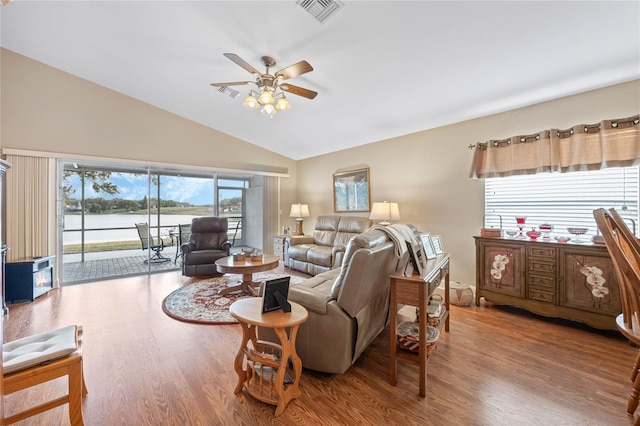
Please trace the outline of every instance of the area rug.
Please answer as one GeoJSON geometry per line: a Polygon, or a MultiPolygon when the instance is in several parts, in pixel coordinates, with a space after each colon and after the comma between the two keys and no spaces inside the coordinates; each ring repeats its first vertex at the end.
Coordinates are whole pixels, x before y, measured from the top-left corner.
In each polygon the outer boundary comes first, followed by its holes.
{"type": "MultiPolygon", "coordinates": [[[[238,283],[242,279],[242,275],[228,274],[220,277],[209,278],[187,285],[176,290],[167,296],[162,303],[163,311],[170,317],[181,321],[204,324],[233,324],[238,322],[229,312],[229,307],[234,301],[250,296],[245,292],[232,293],[225,296],[219,296],[219,290],[238,283]]],[[[265,272],[253,274],[253,281],[262,281],[281,277],[286,275],[274,273],[265,272]]],[[[291,284],[303,282],[305,278],[291,276],[291,284]]]]}

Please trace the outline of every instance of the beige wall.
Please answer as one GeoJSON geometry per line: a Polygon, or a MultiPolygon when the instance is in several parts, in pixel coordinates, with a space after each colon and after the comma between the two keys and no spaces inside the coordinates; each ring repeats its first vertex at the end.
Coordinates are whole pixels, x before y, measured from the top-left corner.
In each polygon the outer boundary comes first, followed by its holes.
{"type": "MultiPolygon", "coordinates": [[[[288,173],[290,178],[281,178],[281,206],[288,206],[294,202],[296,164],[293,160],[165,111],[1,48],[0,82],[2,89],[0,107],[2,112],[1,121],[0,147],[34,151],[80,155],[118,160],[125,159],[146,162],[205,167],[215,169],[255,170],[263,172],[288,173]]],[[[288,208],[282,207],[283,212],[288,216],[288,208]]],[[[294,223],[285,217],[286,223],[294,223]]]]}
{"type": "MultiPolygon", "coordinates": [[[[469,144],[534,132],[551,128],[567,128],[576,124],[597,122],[603,119],[628,117],[640,112],[640,80],[631,82],[482,118],[459,123],[304,160],[298,162],[297,192],[299,201],[308,203],[312,217],[333,213],[332,186],[332,174],[338,170],[366,165],[370,168],[372,201],[398,201],[402,220],[415,225],[421,230],[442,235],[444,248],[452,255],[452,279],[475,285],[475,256],[473,236],[479,234],[483,219],[484,181],[468,179],[473,151],[467,148],[469,144]]],[[[305,222],[305,231],[313,230],[313,217],[305,222]]],[[[502,218],[507,225],[514,218],[502,218]]]]}
{"type": "Polygon", "coordinates": [[[452,254],[452,279],[475,283],[474,237],[482,226],[483,206],[483,182],[467,178],[473,153],[467,146],[476,142],[534,132],[552,127],[565,128],[580,123],[592,123],[608,118],[626,117],[640,112],[640,80],[486,117],[362,146],[297,162],[47,66],[3,49],[0,58],[1,115],[0,120],[0,147],[18,149],[217,168],[248,169],[289,173],[290,178],[281,178],[281,225],[295,225],[288,216],[290,205],[296,202],[308,203],[312,217],[305,221],[305,230],[310,234],[316,215],[333,214],[332,175],[335,171],[365,165],[370,167],[372,199],[399,202],[403,221],[414,224],[423,230],[442,235],[445,249],[452,254]]]}

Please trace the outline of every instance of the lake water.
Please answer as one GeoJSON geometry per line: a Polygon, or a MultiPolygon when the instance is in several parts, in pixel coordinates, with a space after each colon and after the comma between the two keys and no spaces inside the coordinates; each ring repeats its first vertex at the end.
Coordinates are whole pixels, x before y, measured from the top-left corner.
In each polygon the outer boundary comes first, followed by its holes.
{"type": "MultiPolygon", "coordinates": [[[[152,215],[150,222],[147,215],[135,214],[109,214],[105,215],[85,215],[85,230],[99,228],[131,228],[129,229],[113,229],[102,231],[85,231],[85,243],[140,240],[135,225],[135,224],[149,222],[152,227],[157,225],[158,221],[157,215],[152,215]]],[[[190,224],[192,219],[202,215],[168,215],[160,214],[161,235],[168,235],[170,228],[174,228],[177,233],[179,224],[190,224]]],[[[76,229],[81,229],[81,215],[65,215],[65,230],[76,229]]],[[[81,231],[73,232],[65,231],[63,235],[63,244],[81,244],[81,231]]],[[[235,229],[235,219],[230,219],[229,229],[235,229]]],[[[157,235],[154,228],[151,234],[157,235]]]]}

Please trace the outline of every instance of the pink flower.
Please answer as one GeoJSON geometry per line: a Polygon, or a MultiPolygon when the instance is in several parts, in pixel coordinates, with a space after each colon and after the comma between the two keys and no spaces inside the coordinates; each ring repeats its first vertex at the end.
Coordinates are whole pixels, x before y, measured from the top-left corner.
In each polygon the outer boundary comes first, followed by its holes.
{"type": "Polygon", "coordinates": [[[491,272],[491,274],[492,278],[496,280],[500,280],[502,277],[502,273],[500,270],[496,269],[492,269],[491,272]]]}

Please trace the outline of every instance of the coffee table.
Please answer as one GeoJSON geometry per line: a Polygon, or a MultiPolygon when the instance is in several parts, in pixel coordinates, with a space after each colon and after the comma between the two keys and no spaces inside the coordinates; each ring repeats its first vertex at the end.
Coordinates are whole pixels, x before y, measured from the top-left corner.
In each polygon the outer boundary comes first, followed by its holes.
{"type": "Polygon", "coordinates": [[[230,313],[237,319],[241,326],[243,334],[241,346],[235,358],[234,367],[238,377],[238,381],[233,393],[238,394],[244,386],[251,395],[257,399],[270,404],[276,405],[275,416],[279,416],[290,400],[300,397],[301,393],[299,386],[302,369],[302,362],[297,354],[295,344],[298,327],[308,319],[308,312],[303,306],[291,301],[291,312],[286,313],[280,310],[262,313],[262,305],[263,299],[258,297],[238,299],[229,308],[230,313]],[[273,328],[281,344],[258,340],[256,332],[257,327],[273,328]]]}
{"type": "Polygon", "coordinates": [[[279,265],[279,257],[269,254],[264,254],[261,261],[252,261],[249,259],[238,261],[234,261],[233,256],[229,256],[219,259],[215,262],[217,271],[223,273],[229,273],[242,274],[242,281],[238,284],[221,290],[219,294],[224,295],[232,292],[243,291],[248,291],[253,297],[255,287],[259,286],[260,282],[254,282],[252,277],[253,273],[262,272],[274,269],[279,265]]]}

